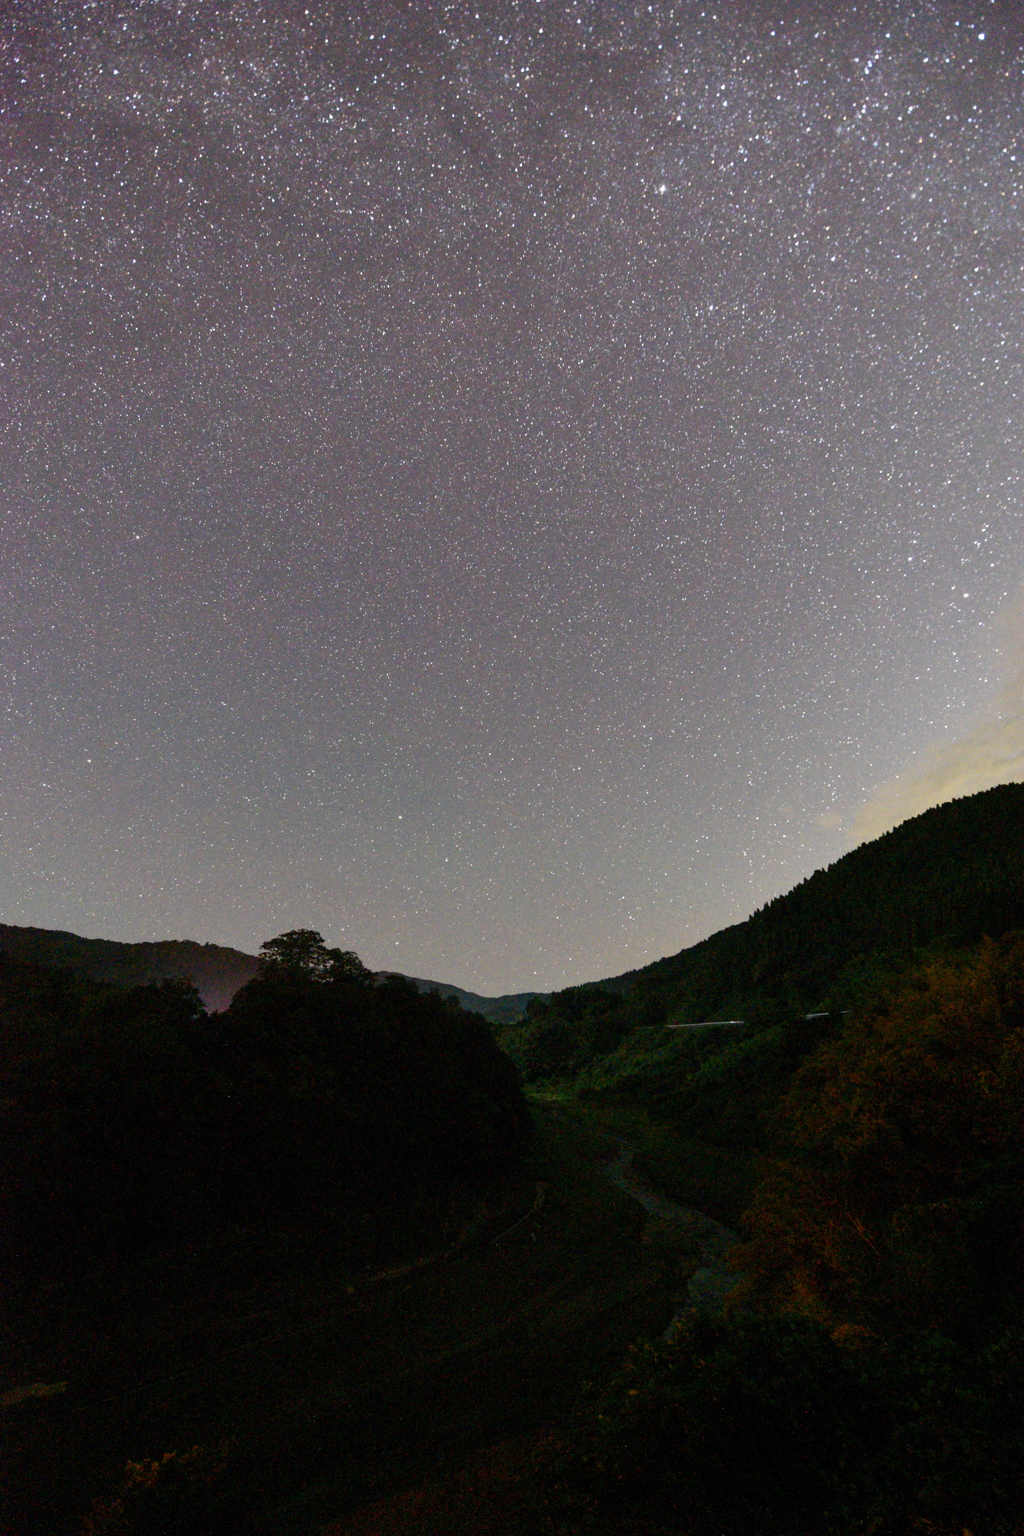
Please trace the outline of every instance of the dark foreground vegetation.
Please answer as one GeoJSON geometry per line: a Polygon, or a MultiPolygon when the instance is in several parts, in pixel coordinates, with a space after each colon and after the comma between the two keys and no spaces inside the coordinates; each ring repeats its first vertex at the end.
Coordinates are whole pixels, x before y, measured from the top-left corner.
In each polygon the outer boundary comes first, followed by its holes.
{"type": "Polygon", "coordinates": [[[560,994],[499,1035],[532,1084],[534,1143],[515,1072],[481,1021],[398,983],[374,984],[356,960],[300,933],[276,941],[228,1014],[208,1020],[181,986],[121,992],[15,966],[4,971],[7,1224],[22,1252],[21,1380],[46,1379],[41,1342],[76,1327],[134,1357],[129,1371],[77,1364],[93,1437],[62,1398],[32,1400],[16,1424],[18,1466],[80,1468],[64,1526],[9,1525],[111,1536],[311,1532],[669,1536],[1024,1536],[1024,789],[1013,786],[932,812],[843,861],[746,924],[631,979],[560,994]],[[691,1314],[665,1343],[665,1323],[684,1306],[697,1257],[599,1176],[619,1137],[637,1146],[636,1164],[662,1191],[739,1229],[733,1260],[743,1283],[724,1314],[691,1314]],[[668,1030],[668,1023],[718,1015],[745,1019],[740,1029],[668,1030]]]}
{"type": "Polygon", "coordinates": [[[823,1022],[816,1042],[798,1020],[788,1059],[773,1026],[762,1033],[775,1103],[747,1069],[757,1036],[721,1050],[720,1081],[731,1081],[734,1114],[718,1145],[696,1139],[708,1124],[665,1120],[622,1093],[561,1097],[561,1111],[634,1135],[682,1196],[695,1177],[713,1191],[730,1134],[761,1136],[748,1184],[743,1241],[731,1257],[746,1279],[724,1317],[692,1317],[670,1344],[650,1335],[630,1348],[620,1369],[579,1396],[573,1414],[543,1437],[479,1459],[466,1472],[331,1528],[335,1536],[456,1532],[710,1536],[905,1536],[1020,1536],[1024,1521],[1024,933],[1011,933],[949,960],[933,959],[859,1015],[823,1022]]]}
{"type": "MultiPolygon", "coordinates": [[[[352,954],[328,950],[315,934],[297,932],[264,945],[260,970],[223,1014],[208,1016],[185,981],[123,989],[0,956],[0,1220],[4,1246],[5,1389],[15,1395],[25,1385],[84,1387],[100,1422],[111,1412],[95,1402],[104,1381],[115,1392],[193,1371],[228,1348],[266,1332],[348,1294],[366,1275],[416,1261],[472,1231],[481,1200],[522,1163],[533,1129],[516,1070],[479,1019],[399,980],[376,981],[352,954]],[[84,1361],[78,1337],[88,1338],[95,1358],[84,1361]]],[[[61,1494],[90,1483],[86,1458],[105,1451],[72,1425],[65,1449],[48,1468],[46,1441],[33,1441],[35,1420],[64,1411],[63,1401],[31,1397],[8,1405],[3,1530],[57,1529],[71,1514],[61,1494]]],[[[173,1450],[185,1422],[215,1424],[219,1415],[173,1411],[154,1419],[173,1450]]]]}
{"type": "Polygon", "coordinates": [[[136,1252],[258,1216],[297,1217],[341,1196],[378,1197],[407,1184],[493,1171],[523,1152],[530,1128],[516,1070],[495,1045],[481,1021],[397,979],[378,984],[353,955],[326,949],[317,936],[299,932],[266,944],[259,974],[239,991],[227,1012],[208,1017],[188,982],[123,989],[19,964],[1,955],[3,1137],[0,1146],[3,1226],[23,1271],[136,1252]]]}

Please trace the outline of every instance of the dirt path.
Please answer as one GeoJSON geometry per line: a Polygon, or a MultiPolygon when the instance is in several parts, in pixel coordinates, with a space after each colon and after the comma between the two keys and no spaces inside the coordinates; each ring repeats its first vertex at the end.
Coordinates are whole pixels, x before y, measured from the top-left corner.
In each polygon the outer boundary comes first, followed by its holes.
{"type": "Polygon", "coordinates": [[[687,1319],[695,1313],[706,1316],[718,1315],[729,1296],[744,1278],[724,1262],[724,1255],[741,1240],[735,1232],[701,1212],[684,1207],[649,1187],[631,1165],[636,1148],[619,1139],[619,1155],[605,1167],[605,1175],[613,1185],[639,1202],[662,1229],[677,1236],[681,1250],[690,1253],[700,1262],[687,1283],[689,1304],[674,1315],[663,1336],[668,1341],[675,1337],[687,1319]]]}

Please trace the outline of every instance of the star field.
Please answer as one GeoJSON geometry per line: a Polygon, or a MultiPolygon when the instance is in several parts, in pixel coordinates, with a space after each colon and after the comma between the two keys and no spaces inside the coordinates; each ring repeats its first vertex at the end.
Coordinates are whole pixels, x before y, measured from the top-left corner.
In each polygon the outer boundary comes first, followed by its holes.
{"type": "Polygon", "coordinates": [[[1010,0],[881,4],[630,4],[604,0],[305,4],[7,0],[0,26],[0,917],[114,939],[193,937],[252,948],[283,928],[311,925],[367,962],[492,992],[564,985],[640,965],[741,917],[850,847],[858,807],[937,742],[954,742],[1003,687],[996,618],[1024,580],[1024,17],[1010,0]]]}

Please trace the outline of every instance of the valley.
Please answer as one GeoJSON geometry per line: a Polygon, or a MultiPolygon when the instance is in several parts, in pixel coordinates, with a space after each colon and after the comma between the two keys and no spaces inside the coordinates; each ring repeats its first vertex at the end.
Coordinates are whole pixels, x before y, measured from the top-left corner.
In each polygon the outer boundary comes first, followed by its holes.
{"type": "Polygon", "coordinates": [[[1019,1290],[1024,1244],[1024,787],[1012,784],[927,813],[840,861],[738,926],[632,975],[523,1001],[525,1012],[484,1019],[420,981],[375,974],[309,929],[270,939],[226,1010],[210,1015],[184,980],[113,981],[0,952],[4,1227],[17,1261],[4,1266],[1,1526],[13,1536],[422,1536],[745,1536],[1021,1535],[1024,1344],[1019,1290]],[[680,1027],[728,1017],[731,1029],[680,1027]]]}

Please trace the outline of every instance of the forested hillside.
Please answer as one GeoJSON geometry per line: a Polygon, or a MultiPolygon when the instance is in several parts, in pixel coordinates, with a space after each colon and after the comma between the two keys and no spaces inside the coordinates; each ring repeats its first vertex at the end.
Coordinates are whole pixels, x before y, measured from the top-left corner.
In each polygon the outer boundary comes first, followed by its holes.
{"type": "Polygon", "coordinates": [[[529,1003],[529,1021],[505,1031],[502,1039],[531,1079],[575,1073],[628,1041],[647,1046],[650,1040],[636,1031],[690,1022],[734,1017],[757,1023],[858,1006],[925,952],[951,952],[1024,925],[1024,784],[1009,784],[932,809],[852,852],[739,923],[685,950],[636,971],[529,1003]]]}
{"type": "Polygon", "coordinates": [[[640,1340],[617,1375],[581,1406],[569,1443],[527,1495],[557,1508],[557,1532],[686,1532],[688,1536],[804,1536],[813,1531],[848,1536],[1020,1536],[1024,1529],[1024,1329],[1020,1280],[1024,1264],[1024,934],[1012,932],[951,957],[930,959],[845,1018],[775,1024],[706,1058],[673,1093],[645,1094],[642,1075],[583,1100],[583,1108],[646,1139],[649,1158],[692,1199],[703,1177],[708,1198],[722,1197],[730,1157],[747,1157],[746,1208],[734,1217],[746,1239],[729,1256],[745,1279],[724,1318],[691,1318],[670,1343],[640,1340]]]}
{"type": "Polygon", "coordinates": [[[861,958],[938,947],[948,949],[972,944],[984,935],[994,936],[1024,924],[1024,784],[1009,784],[934,808],[851,852],[738,924],[679,954],[651,965],[631,977],[647,997],[662,998],[680,1016],[695,1019],[715,1016],[719,1010],[756,1004],[808,1009],[838,1002],[839,979],[861,958]]]}
{"type": "Polygon", "coordinates": [[[256,974],[258,958],[228,947],[182,940],[130,943],[86,938],[69,932],[0,924],[0,951],[16,959],[47,967],[67,967],[78,976],[125,986],[140,986],[168,979],[187,980],[195,985],[206,1008],[215,1011],[226,1008],[237,990],[256,974]]]}

